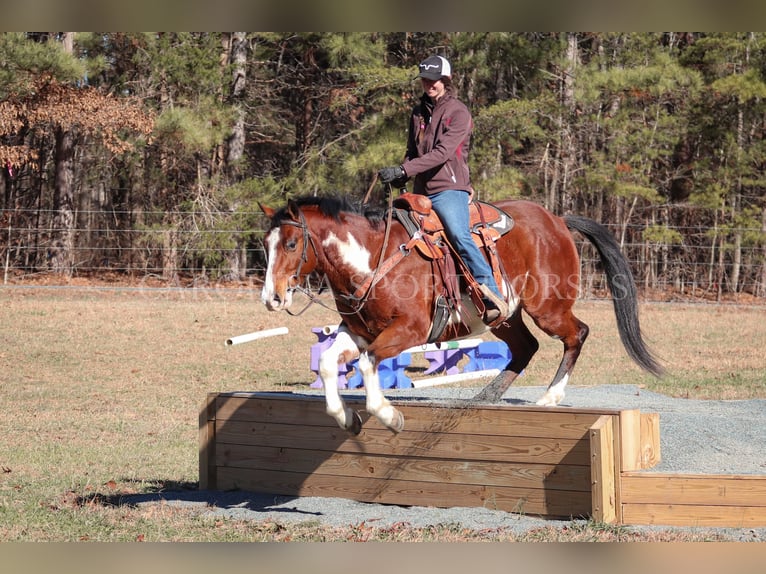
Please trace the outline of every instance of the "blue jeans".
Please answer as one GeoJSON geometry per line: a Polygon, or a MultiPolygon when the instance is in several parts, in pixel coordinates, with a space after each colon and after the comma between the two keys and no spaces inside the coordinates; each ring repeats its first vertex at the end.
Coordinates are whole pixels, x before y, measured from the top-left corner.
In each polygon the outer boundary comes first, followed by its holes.
{"type": "Polygon", "coordinates": [[[472,239],[470,228],[469,201],[469,193],[459,190],[446,190],[429,196],[433,209],[440,218],[444,226],[447,237],[475,278],[480,284],[484,284],[495,293],[502,298],[492,273],[491,267],[472,239]]]}

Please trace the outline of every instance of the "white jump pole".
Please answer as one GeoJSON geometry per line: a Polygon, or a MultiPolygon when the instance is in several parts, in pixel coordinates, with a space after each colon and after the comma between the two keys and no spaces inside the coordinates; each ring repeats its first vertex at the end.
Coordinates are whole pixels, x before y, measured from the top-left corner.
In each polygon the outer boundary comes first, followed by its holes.
{"type": "Polygon", "coordinates": [[[486,377],[495,377],[501,372],[500,369],[487,369],[485,370],[433,377],[429,378],[417,379],[412,380],[413,387],[418,388],[426,387],[459,382],[486,377]]]}
{"type": "Polygon", "coordinates": [[[417,345],[409,348],[404,351],[406,353],[412,353],[453,350],[467,348],[474,348],[485,341],[481,339],[475,338],[473,339],[466,339],[437,343],[417,345]]]}
{"type": "MultiPolygon", "coordinates": [[[[404,350],[402,353],[410,353],[414,354],[435,351],[455,350],[465,348],[474,348],[485,341],[481,339],[475,338],[466,339],[450,341],[439,343],[423,344],[414,346],[404,350]]],[[[324,335],[331,335],[337,331],[338,325],[327,325],[321,328],[324,335]]]]}
{"type": "Polygon", "coordinates": [[[279,327],[277,328],[269,329],[257,331],[250,333],[229,338],[225,343],[226,346],[231,346],[269,337],[287,334],[289,329],[286,327],[279,327]]]}

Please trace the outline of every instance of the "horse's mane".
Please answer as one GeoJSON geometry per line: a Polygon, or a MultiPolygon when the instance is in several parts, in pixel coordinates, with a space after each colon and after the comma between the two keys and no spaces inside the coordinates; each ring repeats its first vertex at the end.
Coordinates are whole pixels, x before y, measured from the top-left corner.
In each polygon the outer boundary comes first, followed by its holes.
{"type": "MultiPolygon", "coordinates": [[[[339,221],[341,214],[348,213],[363,216],[373,224],[383,221],[384,213],[382,209],[365,205],[363,206],[351,202],[346,196],[334,195],[327,196],[302,196],[291,200],[300,207],[316,206],[323,215],[339,221]]],[[[285,206],[276,212],[274,218],[278,221],[287,217],[287,207],[285,206]]]]}

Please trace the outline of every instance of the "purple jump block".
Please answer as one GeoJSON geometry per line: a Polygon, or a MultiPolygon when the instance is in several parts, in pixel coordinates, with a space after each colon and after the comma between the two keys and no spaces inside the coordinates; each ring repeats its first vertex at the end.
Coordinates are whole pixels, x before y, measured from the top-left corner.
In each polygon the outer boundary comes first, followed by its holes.
{"type": "MultiPolygon", "coordinates": [[[[322,353],[331,346],[335,339],[335,332],[328,334],[324,333],[323,328],[319,327],[317,328],[312,328],[312,332],[318,337],[318,342],[313,345],[310,350],[310,369],[317,375],[315,381],[311,384],[311,388],[323,388],[323,384],[319,375],[319,359],[322,353]]],[[[338,365],[338,376],[337,387],[344,389],[348,387],[347,374],[350,369],[349,364],[338,365]]]]}
{"type": "Polygon", "coordinates": [[[457,374],[460,370],[458,364],[469,349],[458,349],[430,351],[425,352],[424,356],[429,362],[429,368],[422,374],[427,375],[444,372],[448,375],[457,374]]]}

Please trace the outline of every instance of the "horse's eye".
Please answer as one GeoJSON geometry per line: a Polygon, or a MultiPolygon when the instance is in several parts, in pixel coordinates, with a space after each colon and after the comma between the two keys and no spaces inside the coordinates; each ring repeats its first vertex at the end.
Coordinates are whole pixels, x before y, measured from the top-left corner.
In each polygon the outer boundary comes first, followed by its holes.
{"type": "Polygon", "coordinates": [[[285,249],[288,251],[295,251],[297,247],[297,242],[295,239],[291,239],[285,242],[285,249]]]}

